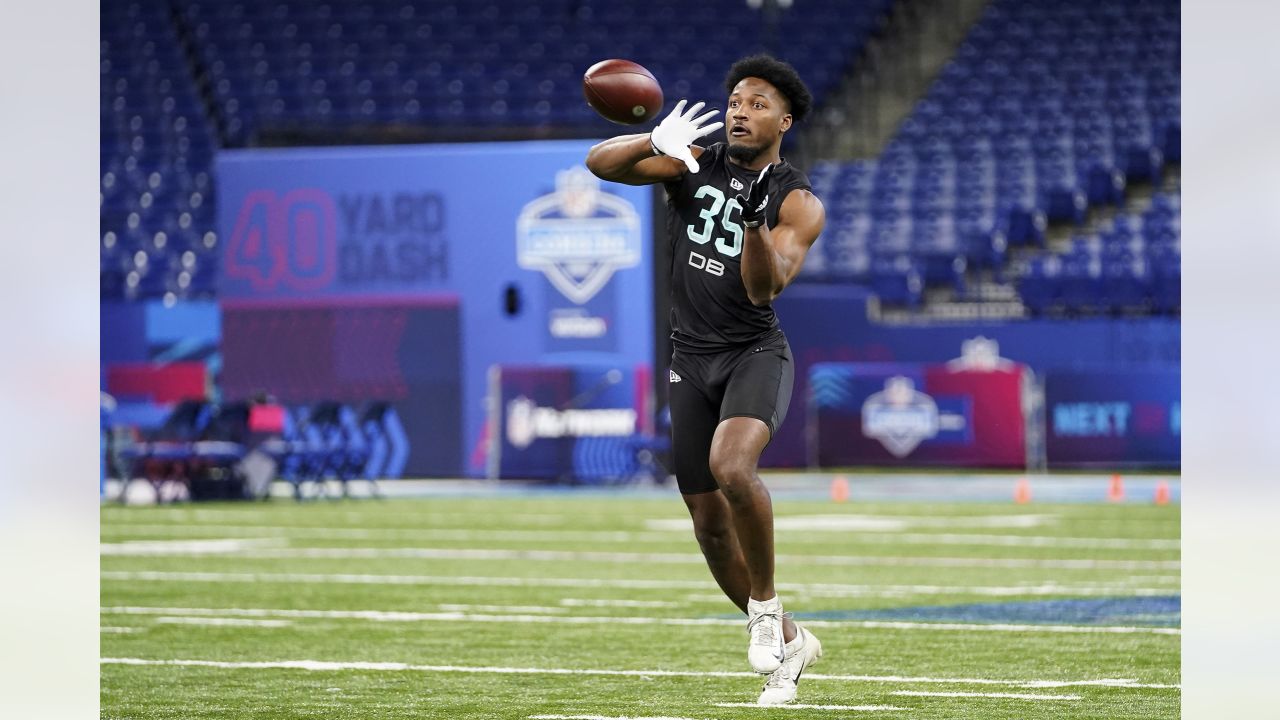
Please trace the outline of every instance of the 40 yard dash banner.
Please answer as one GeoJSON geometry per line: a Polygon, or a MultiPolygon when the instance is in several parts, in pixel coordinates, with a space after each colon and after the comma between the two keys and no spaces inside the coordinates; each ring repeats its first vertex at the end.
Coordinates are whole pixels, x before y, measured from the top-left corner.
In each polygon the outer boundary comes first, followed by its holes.
{"type": "Polygon", "coordinates": [[[534,142],[343,148],[250,149],[221,152],[216,166],[223,255],[219,290],[225,357],[221,380],[230,397],[265,390],[292,404],[334,399],[350,402],[391,401],[403,420],[410,444],[407,476],[482,476],[486,473],[487,369],[496,364],[606,365],[631,368],[652,363],[651,190],[598,181],[583,165],[590,141],[534,142]]]}

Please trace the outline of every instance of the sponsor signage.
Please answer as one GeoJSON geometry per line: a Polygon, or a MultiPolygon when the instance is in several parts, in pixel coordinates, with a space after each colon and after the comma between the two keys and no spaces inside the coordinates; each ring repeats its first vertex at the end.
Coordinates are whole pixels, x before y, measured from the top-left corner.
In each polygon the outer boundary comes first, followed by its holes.
{"type": "Polygon", "coordinates": [[[1045,379],[1046,454],[1049,465],[1059,467],[1113,466],[1122,465],[1176,467],[1180,465],[1181,410],[1180,403],[1180,370],[1049,372],[1045,379]]]}
{"type": "Polygon", "coordinates": [[[489,476],[502,478],[565,479],[580,481],[615,479],[625,476],[634,466],[634,457],[630,450],[635,440],[648,430],[642,418],[646,418],[648,371],[601,366],[543,367],[496,366],[490,373],[492,408],[489,430],[489,476]]]}

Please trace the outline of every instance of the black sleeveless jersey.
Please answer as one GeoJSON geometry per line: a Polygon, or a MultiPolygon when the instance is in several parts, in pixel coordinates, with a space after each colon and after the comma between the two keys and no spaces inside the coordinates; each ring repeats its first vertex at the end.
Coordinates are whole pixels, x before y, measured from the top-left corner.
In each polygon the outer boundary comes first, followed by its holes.
{"type": "MultiPolygon", "coordinates": [[[[739,268],[746,230],[741,223],[741,208],[734,196],[743,194],[760,173],[739,167],[728,160],[726,143],[717,143],[707,147],[698,159],[700,172],[686,174],[679,180],[665,183],[668,201],[668,230],[671,246],[671,338],[676,349],[696,353],[716,352],[761,340],[779,332],[779,323],[771,306],[754,306],[748,298],[739,268]]],[[[779,208],[787,194],[794,189],[811,189],[806,176],[783,159],[770,176],[766,221],[771,228],[777,224],[779,208]]]]}

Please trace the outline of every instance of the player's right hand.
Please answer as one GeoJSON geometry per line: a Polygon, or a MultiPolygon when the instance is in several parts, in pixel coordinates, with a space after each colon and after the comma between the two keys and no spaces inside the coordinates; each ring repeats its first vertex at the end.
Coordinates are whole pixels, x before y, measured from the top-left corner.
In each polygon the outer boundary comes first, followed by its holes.
{"type": "Polygon", "coordinates": [[[699,172],[699,165],[690,148],[694,141],[715,131],[723,126],[724,122],[716,122],[704,126],[703,123],[719,114],[719,110],[712,110],[696,118],[693,117],[704,107],[705,103],[698,102],[685,112],[686,100],[682,99],[673,110],[650,134],[651,145],[656,153],[666,155],[683,161],[691,173],[699,172]]]}

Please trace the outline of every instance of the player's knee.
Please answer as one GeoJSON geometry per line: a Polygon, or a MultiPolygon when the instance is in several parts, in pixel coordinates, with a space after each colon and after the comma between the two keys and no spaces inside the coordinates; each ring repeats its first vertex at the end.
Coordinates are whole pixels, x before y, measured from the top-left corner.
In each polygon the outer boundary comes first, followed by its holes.
{"type": "Polygon", "coordinates": [[[695,538],[705,557],[716,557],[728,551],[731,547],[732,529],[725,521],[720,520],[702,519],[695,518],[694,527],[695,538]]]}
{"type": "Polygon", "coordinates": [[[745,496],[749,496],[757,480],[755,464],[727,454],[713,454],[710,465],[712,473],[716,479],[722,491],[731,504],[745,496]]]}
{"type": "Polygon", "coordinates": [[[706,557],[714,557],[729,545],[732,534],[731,519],[726,506],[721,502],[711,500],[712,494],[696,496],[699,502],[691,502],[686,498],[692,519],[695,538],[706,557]]]}
{"type": "Polygon", "coordinates": [[[739,478],[741,474],[741,463],[724,453],[718,453],[713,451],[709,461],[709,466],[711,471],[721,488],[727,492],[726,486],[739,478]]]}

